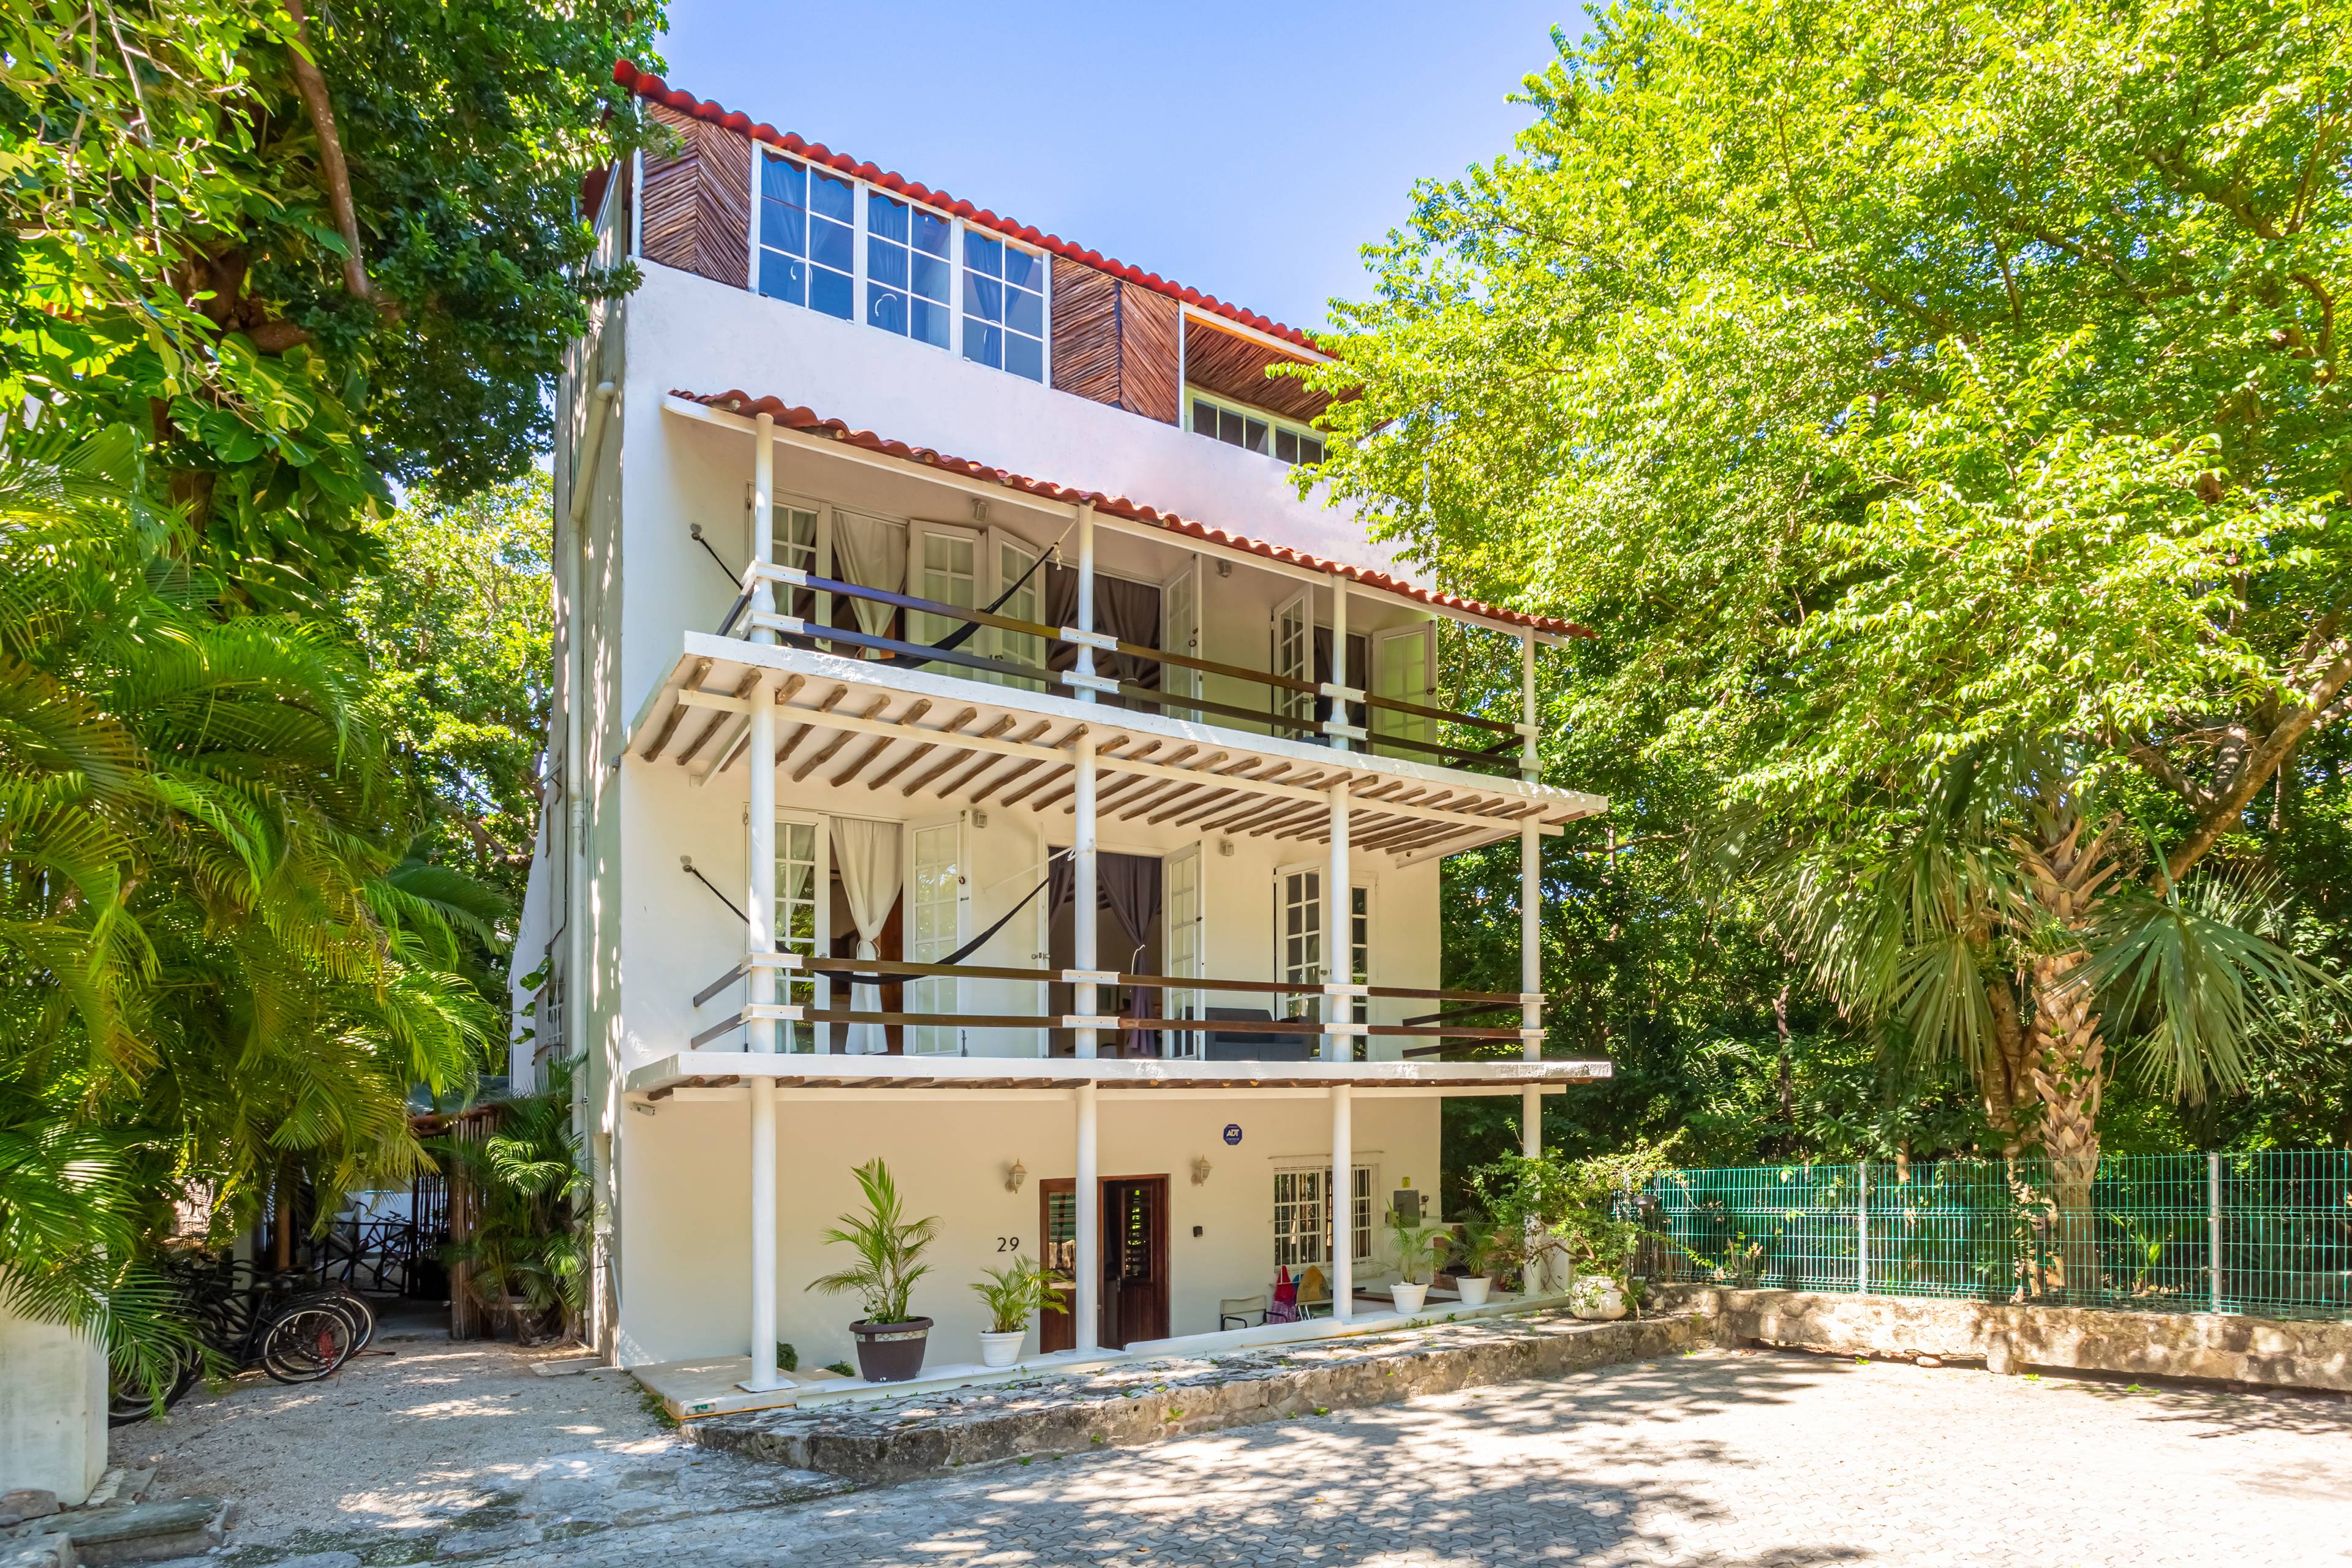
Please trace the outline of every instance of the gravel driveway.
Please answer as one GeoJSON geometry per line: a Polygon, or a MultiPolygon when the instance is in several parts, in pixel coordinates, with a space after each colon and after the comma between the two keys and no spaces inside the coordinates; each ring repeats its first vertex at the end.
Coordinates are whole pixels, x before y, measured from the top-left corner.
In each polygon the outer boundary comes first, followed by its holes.
{"type": "Polygon", "coordinates": [[[233,1554],[246,1563],[331,1550],[307,1568],[450,1557],[514,1568],[623,1568],[677,1561],[705,1568],[1057,1568],[1066,1564],[1331,1564],[1352,1568],[1558,1563],[1756,1568],[1832,1564],[2285,1568],[2352,1563],[2352,1400],[1994,1375],[1769,1352],[1714,1352],[1441,1396],[843,1496],[819,1496],[824,1479],[688,1447],[658,1427],[618,1373],[543,1380],[509,1346],[387,1342],[396,1352],[310,1390],[249,1386],[185,1407],[171,1425],[117,1434],[118,1463],[161,1457],[157,1491],[217,1490],[245,1500],[233,1554]]]}

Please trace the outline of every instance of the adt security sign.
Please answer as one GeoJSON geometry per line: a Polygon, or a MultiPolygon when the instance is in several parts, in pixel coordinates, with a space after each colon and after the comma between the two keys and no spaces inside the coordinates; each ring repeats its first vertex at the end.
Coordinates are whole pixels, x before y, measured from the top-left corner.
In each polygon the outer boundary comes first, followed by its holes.
{"type": "Polygon", "coordinates": [[[1223,1130],[1223,1138],[1225,1144],[1232,1146],[1239,1145],[1243,1140],[1243,1130],[1239,1124],[1226,1124],[1223,1130]]]}

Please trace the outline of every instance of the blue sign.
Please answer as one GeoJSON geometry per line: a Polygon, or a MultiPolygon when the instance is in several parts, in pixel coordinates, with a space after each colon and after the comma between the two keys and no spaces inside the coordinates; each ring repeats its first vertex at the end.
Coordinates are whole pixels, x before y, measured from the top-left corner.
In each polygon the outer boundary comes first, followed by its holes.
{"type": "Polygon", "coordinates": [[[1230,1146],[1239,1145],[1243,1139],[1243,1131],[1239,1124],[1227,1124],[1223,1131],[1223,1142],[1230,1146]]]}

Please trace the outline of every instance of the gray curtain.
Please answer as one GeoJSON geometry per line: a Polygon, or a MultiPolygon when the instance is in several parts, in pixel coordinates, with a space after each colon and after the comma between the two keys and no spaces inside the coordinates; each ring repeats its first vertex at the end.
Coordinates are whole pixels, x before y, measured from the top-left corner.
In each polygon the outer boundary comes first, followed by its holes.
{"type": "MultiPolygon", "coordinates": [[[[1100,856],[1098,877],[1102,897],[1129,942],[1118,966],[1128,973],[1140,973],[1141,949],[1161,908],[1162,862],[1155,858],[1105,853],[1100,856]]],[[[1144,1031],[1129,1030],[1123,1037],[1123,1054],[1129,1058],[1160,1055],[1158,1036],[1144,1031]]],[[[1138,986],[1129,990],[1128,1016],[1156,1016],[1158,990],[1138,986]]]]}
{"type": "MultiPolygon", "coordinates": [[[[1360,690],[1369,689],[1369,638],[1351,633],[1348,638],[1348,679],[1342,683],[1360,690]]],[[[1314,629],[1313,677],[1318,683],[1332,682],[1331,628],[1320,625],[1314,629]]],[[[1315,716],[1318,723],[1331,718],[1332,700],[1319,696],[1316,699],[1315,716]]],[[[1366,710],[1359,705],[1349,703],[1347,722],[1364,723],[1366,710]]]]}
{"type": "MultiPolygon", "coordinates": [[[[1160,590],[1155,585],[1097,574],[1095,584],[1095,629],[1122,641],[1156,649],[1160,645],[1160,590]]],[[[1045,568],[1046,618],[1055,626],[1076,626],[1077,576],[1075,569],[1050,563],[1045,568]]],[[[1158,689],[1161,683],[1160,664],[1130,656],[1097,651],[1095,661],[1096,674],[1158,689]]],[[[1077,649],[1067,644],[1055,644],[1048,654],[1048,668],[1057,671],[1075,668],[1077,649]]]]}

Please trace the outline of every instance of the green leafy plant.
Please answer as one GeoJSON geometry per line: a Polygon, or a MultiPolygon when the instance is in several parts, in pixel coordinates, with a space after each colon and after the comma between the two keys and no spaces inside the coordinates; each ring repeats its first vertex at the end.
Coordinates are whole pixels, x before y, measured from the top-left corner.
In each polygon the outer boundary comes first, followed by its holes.
{"type": "Polygon", "coordinates": [[[1549,1154],[1534,1157],[1513,1153],[1473,1173],[1470,1184],[1497,1230],[1509,1237],[1526,1237],[1519,1254],[1523,1267],[1531,1270],[1550,1257],[1563,1259],[1577,1275],[1605,1275],[1630,1291],[1631,1263],[1649,1235],[1626,1200],[1669,1165],[1670,1139],[1665,1144],[1643,1145],[1615,1154],[1571,1161],[1549,1154]]]}
{"type": "Polygon", "coordinates": [[[1482,1215],[1471,1215],[1455,1223],[1451,1231],[1439,1237],[1448,1271],[1458,1277],[1488,1278],[1509,1267],[1516,1254],[1512,1239],[1482,1215]]]}
{"type": "Polygon", "coordinates": [[[1406,1284],[1423,1284],[1444,1243],[1446,1234],[1443,1226],[1412,1222],[1397,1210],[1390,1211],[1387,1226],[1394,1252],[1400,1279],[1406,1284]]]}
{"type": "Polygon", "coordinates": [[[576,1315],[584,1308],[589,1251],[583,1202],[590,1188],[572,1129],[572,1089],[578,1058],[550,1059],[539,1091],[504,1101],[497,1131],[478,1142],[456,1135],[436,1142],[434,1150],[452,1176],[461,1176],[479,1194],[479,1208],[471,1235],[444,1249],[446,1262],[471,1266],[466,1287],[488,1313],[518,1339],[560,1327],[559,1314],[576,1315]]]}
{"type": "Polygon", "coordinates": [[[929,1268],[919,1260],[936,1237],[940,1222],[936,1215],[911,1221],[905,1219],[903,1202],[884,1162],[877,1157],[854,1172],[866,1200],[865,1213],[842,1215],[838,1225],[821,1233],[827,1243],[850,1247],[858,1258],[852,1267],[815,1279],[806,1289],[830,1294],[855,1293],[863,1302],[866,1322],[899,1323],[910,1320],[909,1299],[913,1286],[929,1268]]]}
{"type": "Polygon", "coordinates": [[[1040,1311],[1066,1313],[1068,1309],[1054,1288],[1052,1274],[1024,1255],[1003,1268],[983,1271],[983,1279],[970,1287],[984,1301],[991,1315],[992,1333],[1024,1331],[1031,1318],[1040,1311]]]}

